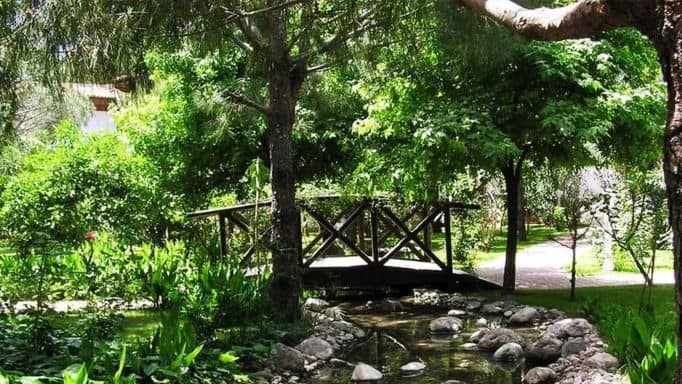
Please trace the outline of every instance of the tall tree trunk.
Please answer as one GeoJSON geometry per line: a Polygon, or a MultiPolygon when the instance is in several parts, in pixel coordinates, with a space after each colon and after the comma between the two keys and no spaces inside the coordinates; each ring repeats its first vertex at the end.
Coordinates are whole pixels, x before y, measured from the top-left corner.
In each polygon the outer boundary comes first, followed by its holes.
{"type": "Polygon", "coordinates": [[[270,291],[274,316],[280,321],[291,322],[299,319],[299,299],[302,289],[302,273],[298,261],[300,235],[297,224],[298,212],[295,203],[295,180],[293,139],[292,134],[295,108],[299,88],[302,82],[292,76],[292,69],[286,59],[281,63],[272,63],[269,82],[269,111],[267,119],[268,143],[270,158],[270,180],[272,191],[271,220],[272,227],[271,244],[273,272],[270,291]]]}
{"type": "Polygon", "coordinates": [[[525,193],[524,184],[521,178],[519,182],[518,193],[518,207],[519,212],[518,217],[518,241],[527,241],[526,221],[525,198],[525,193]]]}
{"type": "Polygon", "coordinates": [[[519,210],[518,194],[519,190],[519,184],[521,181],[521,167],[522,160],[517,167],[514,162],[510,161],[502,170],[505,179],[505,183],[507,199],[507,231],[506,254],[503,283],[503,290],[508,293],[513,293],[515,289],[516,263],[516,255],[518,238],[519,210]]]}
{"type": "Polygon", "coordinates": [[[660,40],[653,39],[658,49],[668,90],[668,117],[664,137],[664,172],[669,208],[669,219],[672,228],[676,301],[678,320],[678,368],[676,376],[676,383],[682,383],[682,321],[680,317],[682,313],[682,60],[682,17],[682,2],[665,1],[663,7],[662,34],[660,40]]]}

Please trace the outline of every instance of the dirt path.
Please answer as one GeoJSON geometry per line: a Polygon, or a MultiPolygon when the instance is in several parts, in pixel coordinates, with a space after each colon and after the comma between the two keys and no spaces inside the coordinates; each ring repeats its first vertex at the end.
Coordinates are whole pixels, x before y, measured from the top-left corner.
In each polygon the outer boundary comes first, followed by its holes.
{"type": "MultiPolygon", "coordinates": [[[[565,270],[565,266],[569,265],[571,261],[571,250],[558,244],[553,240],[527,248],[517,253],[516,288],[543,289],[561,289],[570,287],[570,273],[565,270]]],[[[642,284],[644,280],[638,273],[610,272],[586,277],[577,277],[577,287],[627,285],[642,284]]],[[[477,269],[479,276],[502,285],[505,259],[501,258],[480,264],[477,269]]],[[[654,284],[674,284],[673,271],[658,271],[654,276],[654,284]]],[[[580,242],[577,251],[578,257],[590,251],[592,246],[587,242],[580,242]]]]}

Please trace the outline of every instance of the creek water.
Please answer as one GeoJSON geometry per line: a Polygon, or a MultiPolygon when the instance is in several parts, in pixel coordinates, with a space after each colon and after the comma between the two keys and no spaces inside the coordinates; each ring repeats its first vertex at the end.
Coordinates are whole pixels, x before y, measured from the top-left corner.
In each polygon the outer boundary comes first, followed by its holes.
{"type": "MultiPolygon", "coordinates": [[[[340,354],[339,358],[351,364],[366,363],[382,371],[384,376],[380,383],[386,384],[401,383],[446,383],[450,379],[451,383],[486,384],[521,384],[523,375],[527,367],[524,360],[515,364],[494,362],[490,353],[467,350],[461,346],[468,342],[469,336],[477,329],[474,324],[477,318],[463,318],[466,327],[462,333],[452,336],[435,336],[430,334],[428,327],[430,321],[443,315],[442,311],[431,311],[413,307],[398,313],[378,314],[365,310],[361,305],[347,308],[347,319],[355,323],[368,332],[368,339],[350,350],[340,354]],[[422,361],[426,366],[425,370],[417,375],[403,375],[399,369],[402,365],[415,361],[422,361]]],[[[315,384],[332,383],[350,383],[353,366],[340,364],[328,364],[308,381],[315,384]]],[[[521,334],[535,333],[533,329],[516,329],[521,334]]],[[[490,319],[494,322],[500,320],[490,319]]]]}

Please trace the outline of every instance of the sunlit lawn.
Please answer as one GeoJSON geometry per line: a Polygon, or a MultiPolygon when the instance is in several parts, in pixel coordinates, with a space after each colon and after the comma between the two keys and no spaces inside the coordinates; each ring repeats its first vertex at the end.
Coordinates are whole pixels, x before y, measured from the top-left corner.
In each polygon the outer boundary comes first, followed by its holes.
{"type": "MultiPolygon", "coordinates": [[[[599,305],[608,304],[614,304],[638,310],[642,289],[641,285],[606,287],[588,287],[576,289],[577,297],[576,301],[569,300],[569,289],[535,290],[518,290],[514,297],[517,302],[526,305],[541,306],[560,309],[574,316],[582,315],[585,305],[595,300],[599,305]]],[[[674,285],[658,285],[653,287],[652,302],[656,314],[674,313],[675,306],[674,285]]],[[[502,298],[501,293],[483,293],[482,295],[492,298],[502,298]]]]}

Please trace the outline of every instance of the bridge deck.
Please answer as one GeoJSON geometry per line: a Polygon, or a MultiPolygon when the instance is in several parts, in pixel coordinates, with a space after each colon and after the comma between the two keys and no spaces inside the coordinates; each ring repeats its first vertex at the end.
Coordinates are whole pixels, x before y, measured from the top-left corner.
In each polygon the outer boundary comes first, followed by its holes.
{"type": "Polygon", "coordinates": [[[390,259],[379,270],[376,265],[366,264],[362,258],[354,256],[346,256],[344,257],[329,257],[317,260],[304,271],[304,284],[309,287],[364,289],[372,290],[381,288],[408,289],[419,287],[427,287],[461,291],[485,289],[498,289],[499,285],[459,270],[454,270],[449,274],[441,270],[436,264],[422,261],[399,259],[390,259]]]}

